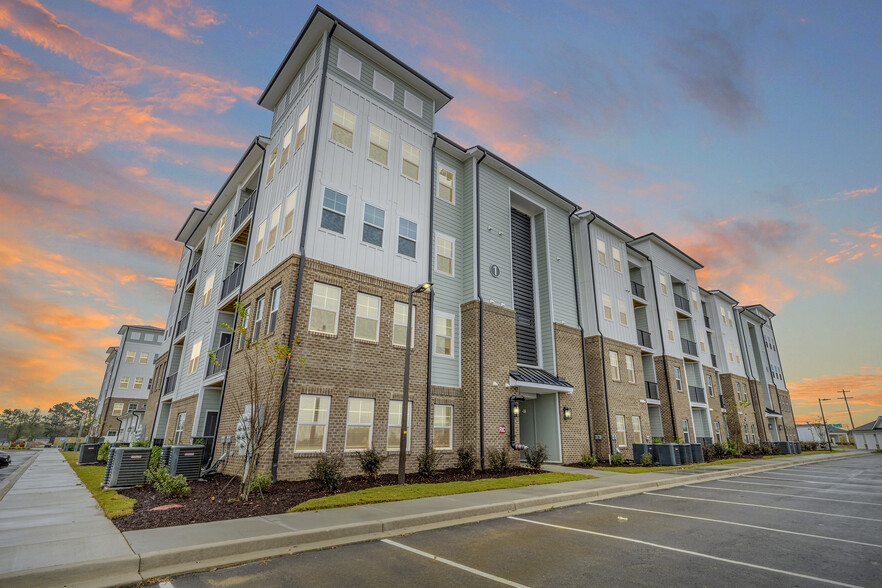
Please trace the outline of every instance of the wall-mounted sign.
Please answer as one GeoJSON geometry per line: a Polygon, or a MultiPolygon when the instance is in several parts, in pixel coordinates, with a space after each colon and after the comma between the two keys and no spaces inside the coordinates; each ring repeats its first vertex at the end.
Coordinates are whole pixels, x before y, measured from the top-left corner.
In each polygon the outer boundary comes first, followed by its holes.
{"type": "Polygon", "coordinates": [[[500,268],[496,265],[494,264],[490,266],[490,271],[491,275],[495,278],[499,277],[500,273],[500,268]]]}
{"type": "Polygon", "coordinates": [[[506,429],[505,425],[500,425],[499,428],[499,433],[502,434],[506,433],[506,429]]]}

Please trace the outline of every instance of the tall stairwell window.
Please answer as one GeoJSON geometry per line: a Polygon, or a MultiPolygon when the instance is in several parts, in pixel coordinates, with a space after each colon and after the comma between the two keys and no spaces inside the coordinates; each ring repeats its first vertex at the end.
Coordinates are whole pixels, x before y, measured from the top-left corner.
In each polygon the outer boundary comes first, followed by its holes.
{"type": "Polygon", "coordinates": [[[517,363],[536,366],[538,362],[534,283],[532,224],[530,216],[512,207],[511,212],[511,247],[514,308],[516,315],[516,335],[517,363]]]}

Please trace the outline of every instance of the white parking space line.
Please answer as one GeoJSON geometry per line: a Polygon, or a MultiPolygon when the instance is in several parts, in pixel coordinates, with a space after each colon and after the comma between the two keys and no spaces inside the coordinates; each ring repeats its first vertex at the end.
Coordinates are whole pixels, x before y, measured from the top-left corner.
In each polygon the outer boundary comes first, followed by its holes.
{"type": "Polygon", "coordinates": [[[810,484],[835,485],[847,484],[845,482],[827,481],[808,480],[804,479],[776,477],[770,476],[749,475],[743,477],[751,479],[762,479],[797,482],[810,484]]]}
{"type": "Polygon", "coordinates": [[[172,583],[167,581],[163,581],[158,584],[158,588],[174,588],[172,583]]]}
{"type": "Polygon", "coordinates": [[[463,565],[408,546],[388,539],[383,539],[382,542],[402,549],[421,556],[456,568],[493,581],[498,583],[517,588],[528,588],[527,586],[484,572],[480,570],[463,565]]]}
{"type": "Polygon", "coordinates": [[[760,494],[786,497],[790,497],[809,500],[829,501],[854,504],[868,505],[880,507],[882,504],[876,503],[828,498],[797,495],[774,492],[768,492],[753,490],[726,488],[701,485],[686,485],[686,487],[692,488],[714,490],[721,490],[733,492],[738,492],[760,494]]]}
{"type": "Polygon", "coordinates": [[[838,586],[855,588],[857,586],[828,579],[769,567],[715,556],[707,554],[655,543],[593,531],[557,525],[513,516],[508,516],[509,519],[570,531],[629,542],[675,552],[760,570],[838,586]]]}
{"type": "Polygon", "coordinates": [[[824,516],[862,520],[874,522],[882,522],[882,519],[878,519],[863,517],[805,510],[741,502],[684,496],[669,494],[661,494],[650,492],[646,492],[643,494],[662,497],[728,504],[736,506],[743,506],[779,510],[824,516]]]}
{"type": "MultiPolygon", "coordinates": [[[[775,484],[759,482],[752,482],[727,479],[721,479],[714,482],[722,482],[736,484],[741,484],[756,485],[772,487],[790,488],[807,490],[824,491],[824,488],[807,488],[804,486],[800,486],[784,484],[775,484]]],[[[836,493],[857,494],[864,494],[874,496],[879,496],[878,492],[836,489],[836,493]]],[[[878,505],[882,506],[882,503],[873,503],[878,505]]]]}

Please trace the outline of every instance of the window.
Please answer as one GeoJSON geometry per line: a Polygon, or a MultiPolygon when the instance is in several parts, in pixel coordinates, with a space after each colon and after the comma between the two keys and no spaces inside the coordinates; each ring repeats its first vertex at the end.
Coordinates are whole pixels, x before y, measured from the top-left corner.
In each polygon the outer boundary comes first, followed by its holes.
{"type": "MultiPolygon", "coordinates": [[[[641,421],[639,416],[632,416],[632,426],[634,437],[634,442],[643,442],[641,421]]],[[[635,461],[643,456],[634,455],[635,461]]]]}
{"type": "Polygon", "coordinates": [[[698,304],[697,295],[695,291],[691,291],[692,305],[692,311],[696,311],[698,307],[698,304]]]}
{"type": "Polygon", "coordinates": [[[616,432],[617,444],[619,448],[627,447],[627,439],[625,425],[625,419],[624,415],[616,415],[616,432]]]}
{"type": "Polygon", "coordinates": [[[728,312],[727,310],[728,318],[728,323],[730,327],[733,326],[732,315],[731,310],[729,310],[728,312]]]}
{"type": "Polygon", "coordinates": [[[278,228],[281,212],[281,204],[271,213],[268,237],[267,236],[266,248],[268,252],[275,244],[278,233],[278,228]]]}
{"type": "Polygon", "coordinates": [[[394,82],[379,72],[375,70],[373,77],[373,89],[390,100],[394,100],[394,82]]]}
{"type": "Polygon", "coordinates": [[[354,451],[367,450],[371,448],[372,444],[373,415],[374,403],[374,399],[358,398],[349,398],[348,403],[346,436],[344,450],[347,451],[354,451]]]}
{"type": "Polygon", "coordinates": [[[226,219],[226,214],[225,212],[216,226],[215,230],[214,241],[213,245],[216,246],[219,244],[222,239],[225,227],[226,219]]]}
{"type": "Polygon", "coordinates": [[[133,411],[137,409],[138,405],[137,403],[129,403],[128,406],[128,411],[133,411]]]}
{"type": "Polygon", "coordinates": [[[740,365],[741,363],[740,359],[740,355],[737,351],[735,354],[736,363],[740,365]]]}
{"type": "Polygon", "coordinates": [[[599,239],[596,240],[597,248],[597,253],[598,263],[605,266],[607,265],[606,250],[605,243],[599,239]]]}
{"type": "Polygon", "coordinates": [[[435,270],[440,273],[451,276],[454,276],[454,248],[455,240],[453,239],[436,233],[436,243],[435,270]]]}
{"type": "Polygon", "coordinates": [[[722,322],[725,326],[727,320],[726,317],[726,313],[724,308],[720,308],[720,311],[722,322]]]}
{"type": "Polygon", "coordinates": [[[120,403],[114,403],[112,413],[113,416],[118,416],[122,414],[123,410],[123,403],[119,402],[120,403]]]}
{"type": "Polygon", "coordinates": [[[280,157],[279,166],[280,169],[285,165],[288,159],[292,137],[293,131],[293,127],[286,132],[284,136],[282,148],[282,152],[280,157]]]}
{"type": "Polygon", "coordinates": [[[200,352],[201,354],[201,347],[203,341],[199,340],[191,346],[191,351],[188,369],[189,374],[195,373],[198,367],[200,352]]]}
{"type": "Polygon", "coordinates": [[[663,274],[659,274],[659,276],[660,290],[663,295],[667,295],[667,285],[665,276],[663,274]]]}
{"type": "Polygon", "coordinates": [[[681,372],[680,367],[675,367],[674,369],[676,388],[677,391],[682,391],[683,389],[682,385],[681,372]]]}
{"type": "Polygon", "coordinates": [[[398,248],[398,253],[412,258],[416,257],[417,224],[400,216],[399,221],[398,248]]]}
{"type": "Polygon", "coordinates": [[[293,190],[287,197],[285,207],[285,214],[283,224],[283,235],[285,235],[293,229],[293,226],[297,195],[297,190],[293,190]]]}
{"type": "Polygon", "coordinates": [[[141,352],[139,359],[139,363],[142,364],[147,364],[148,362],[149,357],[149,353],[147,352],[141,352]]]}
{"type": "Polygon", "coordinates": [[[331,132],[330,139],[344,147],[351,149],[353,145],[353,141],[356,118],[355,114],[335,104],[333,107],[331,132]]]}
{"type": "Polygon", "coordinates": [[[713,398],[714,394],[712,382],[712,376],[710,375],[706,375],[706,383],[709,396],[713,398]]]}
{"type": "Polygon", "coordinates": [[[297,425],[295,436],[295,452],[321,452],[325,450],[330,403],[330,396],[300,395],[297,425]]]}
{"type": "Polygon", "coordinates": [[[364,219],[362,237],[363,242],[379,247],[383,247],[383,239],[385,216],[385,211],[369,204],[365,204],[364,213],[364,219]]]}
{"type": "Polygon", "coordinates": [[[728,350],[728,354],[729,358],[730,361],[734,361],[732,346],[730,345],[727,346],[728,350]]]}
{"type": "Polygon", "coordinates": [[[667,320],[667,329],[668,337],[670,341],[674,341],[674,334],[673,325],[671,320],[667,320]]]}
{"type": "Polygon", "coordinates": [[[454,318],[452,315],[448,315],[441,313],[436,313],[435,318],[435,335],[434,354],[447,357],[453,357],[453,332],[454,318]]]}
{"type": "Polygon", "coordinates": [[[215,279],[215,272],[212,272],[207,278],[203,288],[203,293],[201,303],[202,307],[207,306],[211,299],[213,291],[213,286],[215,279]]]}
{"type": "Polygon", "coordinates": [[[751,427],[752,435],[754,443],[758,442],[757,441],[757,439],[756,428],[754,424],[751,424],[751,427]]]}
{"type": "Polygon", "coordinates": [[[106,437],[116,437],[117,435],[117,431],[115,430],[110,430],[106,432],[106,437]]]}
{"type": "Polygon", "coordinates": [[[126,376],[120,378],[120,383],[119,388],[122,389],[126,389],[129,387],[130,377],[126,376]]]}
{"type": "Polygon", "coordinates": [[[616,381],[620,381],[619,357],[617,351],[610,351],[609,355],[611,370],[611,376],[612,380],[616,381]]]}
{"type": "Polygon", "coordinates": [[[416,96],[405,90],[404,95],[404,107],[422,119],[423,114],[423,101],[416,96]]]}
{"type": "Polygon", "coordinates": [[[628,314],[627,309],[625,303],[621,300],[617,300],[620,323],[624,326],[628,326],[628,314]]]}
{"type": "Polygon", "coordinates": [[[341,289],[337,287],[316,282],[314,285],[313,292],[309,328],[310,331],[336,335],[341,289]]]}
{"type": "Polygon", "coordinates": [[[367,341],[377,342],[379,338],[379,330],[381,299],[380,297],[374,296],[359,292],[356,300],[355,339],[367,341]]]}
{"type": "Polygon", "coordinates": [[[721,433],[720,428],[719,421],[714,421],[714,429],[717,442],[720,443],[722,442],[721,433]]]}
{"type": "Polygon", "coordinates": [[[706,350],[704,335],[704,334],[700,332],[699,335],[700,343],[700,347],[702,352],[705,352],[706,350]]]}
{"type": "Polygon", "coordinates": [[[612,247],[613,263],[613,267],[616,272],[622,273],[620,250],[618,248],[612,247]]]}
{"type": "Polygon", "coordinates": [[[629,383],[636,383],[636,376],[634,368],[634,363],[633,356],[629,355],[625,355],[625,365],[629,383]]]}
{"type": "Polygon", "coordinates": [[[256,310],[254,320],[254,326],[252,336],[252,341],[258,341],[260,338],[264,310],[265,298],[262,296],[256,300],[256,310]]]}
{"type": "Polygon", "coordinates": [[[305,141],[305,140],[309,115],[309,107],[307,106],[300,115],[299,117],[295,142],[295,152],[305,141]]]}
{"type": "Polygon", "coordinates": [[[321,222],[321,227],[340,234],[344,234],[345,220],[348,196],[326,188],[323,202],[323,206],[321,222]]]}
{"type": "Polygon", "coordinates": [[[268,168],[266,184],[270,183],[274,177],[275,173],[275,167],[277,156],[278,147],[271,152],[270,162],[268,168]]]}
{"type": "Polygon", "coordinates": [[[263,246],[266,227],[266,220],[259,225],[257,234],[257,238],[254,251],[253,261],[255,262],[261,257],[263,246]]]}
{"type": "Polygon", "coordinates": [[[453,172],[443,168],[439,168],[438,175],[437,193],[439,198],[452,204],[455,203],[455,192],[454,181],[455,177],[453,172]]]}
{"type": "Polygon", "coordinates": [[[384,166],[388,166],[388,162],[390,141],[390,133],[383,129],[371,123],[370,128],[369,160],[370,159],[384,166]]]}
{"type": "Polygon", "coordinates": [[[126,356],[126,360],[125,358],[126,363],[134,363],[136,355],[136,351],[127,351],[126,356]]]}
{"type": "Polygon", "coordinates": [[[338,49],[337,67],[354,78],[360,79],[361,69],[362,64],[359,60],[342,49],[338,49]]]}
{"type": "Polygon", "coordinates": [[[406,142],[402,141],[402,168],[401,173],[407,177],[415,181],[419,181],[420,156],[421,154],[420,149],[406,142]]]}
{"type": "Polygon", "coordinates": [[[611,300],[608,294],[602,294],[603,310],[604,319],[613,321],[611,300]]]}
{"type": "MultiPolygon", "coordinates": [[[[402,408],[403,401],[399,400],[390,400],[387,436],[387,452],[399,452],[400,449],[402,408]]],[[[412,411],[413,403],[408,401],[408,415],[407,420],[409,430],[412,426],[412,411]]],[[[411,436],[407,435],[406,443],[407,450],[410,450],[411,444],[411,436]]]]}
{"type": "Polygon", "coordinates": [[[136,377],[134,380],[133,389],[142,389],[143,387],[143,377],[136,377]]]}
{"type": "Polygon", "coordinates": [[[433,419],[434,425],[433,437],[435,449],[446,450],[452,450],[452,421],[453,405],[434,405],[434,415],[433,419]]]}
{"type": "Polygon", "coordinates": [[[742,394],[741,387],[740,383],[736,382],[736,397],[738,401],[742,401],[742,394]]]}
{"type": "MultiPolygon", "coordinates": [[[[394,304],[393,331],[393,345],[403,347],[405,346],[408,320],[408,307],[406,303],[396,301],[394,304]]],[[[411,345],[413,348],[415,335],[415,329],[412,329],[411,336],[411,345]]]]}
{"type": "Polygon", "coordinates": [[[690,443],[690,437],[688,419],[682,419],[682,423],[683,437],[685,443],[690,443]]]}
{"type": "Polygon", "coordinates": [[[248,329],[250,316],[250,305],[244,308],[242,323],[243,331],[239,338],[238,347],[240,350],[244,347],[247,336],[248,329]]]}
{"type": "Polygon", "coordinates": [[[281,286],[277,286],[271,291],[270,311],[267,328],[267,334],[274,333],[276,328],[280,298],[281,286]]]}

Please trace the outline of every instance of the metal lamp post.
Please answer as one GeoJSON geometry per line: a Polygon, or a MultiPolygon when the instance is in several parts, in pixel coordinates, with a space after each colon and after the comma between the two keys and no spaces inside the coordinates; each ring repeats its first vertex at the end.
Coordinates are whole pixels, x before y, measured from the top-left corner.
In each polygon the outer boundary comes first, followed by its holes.
{"type": "Polygon", "coordinates": [[[432,283],[426,282],[410,290],[408,300],[408,317],[405,344],[405,361],[404,374],[403,397],[401,411],[401,428],[399,454],[398,485],[405,485],[406,459],[406,455],[408,436],[408,424],[409,382],[409,377],[410,363],[413,320],[413,298],[414,294],[430,291],[432,287],[432,283]]]}
{"type": "Polygon", "coordinates": [[[828,444],[828,450],[832,452],[832,445],[830,440],[829,431],[824,414],[822,405],[822,401],[828,401],[833,400],[828,398],[822,398],[824,399],[819,398],[818,400],[823,422],[827,440],[828,444]]]}
{"type": "Polygon", "coordinates": [[[842,395],[846,405],[848,411],[851,427],[852,433],[854,429],[854,425],[852,416],[848,402],[848,399],[852,399],[855,397],[848,397],[847,394],[851,392],[843,389],[840,392],[842,395]]]}

